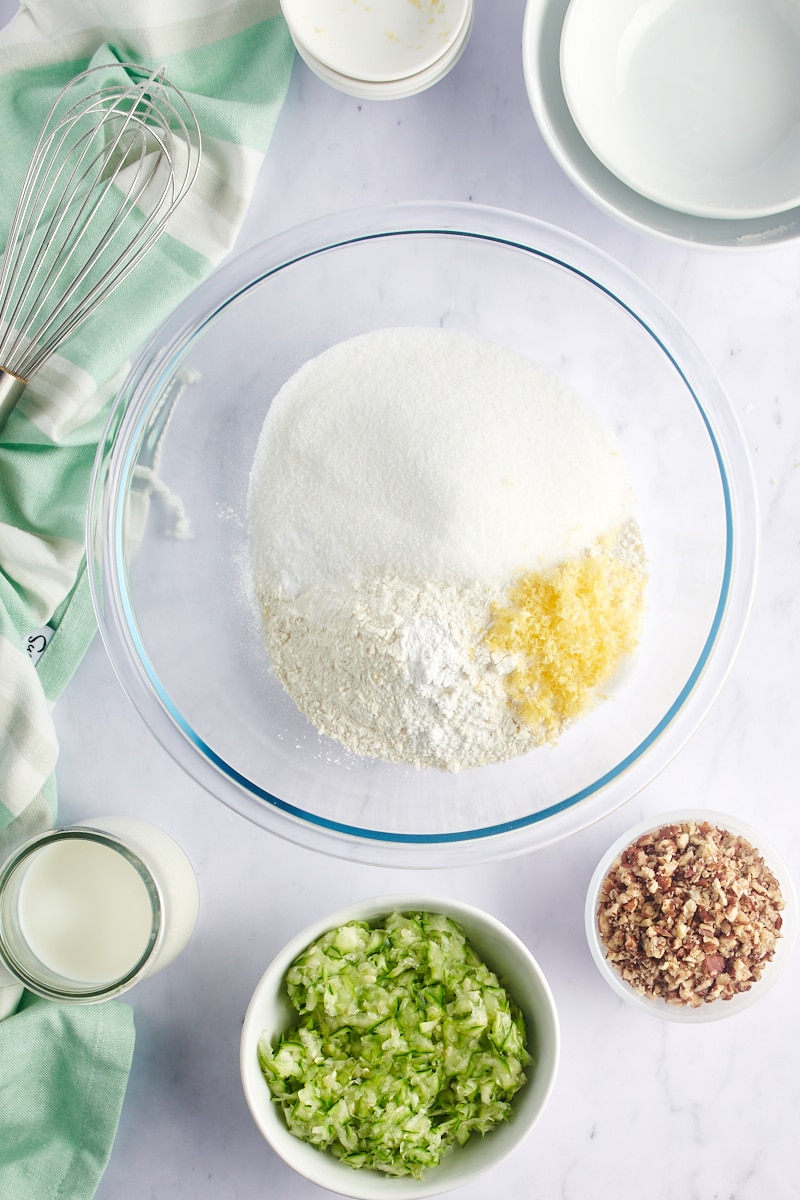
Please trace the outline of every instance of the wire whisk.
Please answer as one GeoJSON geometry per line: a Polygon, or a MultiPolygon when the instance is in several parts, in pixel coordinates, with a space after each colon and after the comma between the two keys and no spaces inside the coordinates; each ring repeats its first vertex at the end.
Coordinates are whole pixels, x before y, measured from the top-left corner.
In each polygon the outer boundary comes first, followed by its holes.
{"type": "Polygon", "coordinates": [[[56,98],[37,141],[11,224],[0,273],[0,431],[32,375],[131,272],[164,231],[166,224],[191,187],[198,172],[202,142],[197,120],[185,96],[166,79],[163,69],[152,71],[131,63],[91,68],[75,77],[56,98]],[[119,82],[102,82],[97,73],[120,78],[119,82]]]}

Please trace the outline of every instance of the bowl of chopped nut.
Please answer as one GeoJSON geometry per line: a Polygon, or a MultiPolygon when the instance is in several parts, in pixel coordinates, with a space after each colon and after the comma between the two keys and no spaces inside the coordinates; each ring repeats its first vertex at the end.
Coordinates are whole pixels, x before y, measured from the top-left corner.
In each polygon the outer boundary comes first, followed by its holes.
{"type": "Polygon", "coordinates": [[[737,818],[714,811],[681,810],[642,822],[622,835],[600,860],[588,888],[585,912],[586,933],[591,953],[603,977],[615,992],[640,1010],[668,1020],[693,1023],[715,1020],[740,1012],[761,998],[778,980],[790,956],[796,930],[796,897],[791,876],[779,853],[759,833],[737,818]]]}

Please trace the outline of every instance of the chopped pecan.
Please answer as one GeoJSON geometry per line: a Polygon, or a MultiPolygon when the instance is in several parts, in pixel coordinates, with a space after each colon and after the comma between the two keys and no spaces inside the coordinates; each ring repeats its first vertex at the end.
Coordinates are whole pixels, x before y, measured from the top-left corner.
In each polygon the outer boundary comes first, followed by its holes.
{"type": "Polygon", "coordinates": [[[783,900],[778,882],[757,850],[743,838],[705,822],[689,822],[664,826],[643,836],[625,849],[612,867],[601,888],[597,916],[599,933],[609,960],[638,993],[662,998],[668,1003],[694,1007],[750,989],[774,954],[777,940],[781,935],[783,900]]]}

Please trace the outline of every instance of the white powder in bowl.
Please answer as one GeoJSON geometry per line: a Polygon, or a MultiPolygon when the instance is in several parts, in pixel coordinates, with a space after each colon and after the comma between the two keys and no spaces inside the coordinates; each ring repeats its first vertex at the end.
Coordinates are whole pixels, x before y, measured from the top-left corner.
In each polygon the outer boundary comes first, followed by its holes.
{"type": "Polygon", "coordinates": [[[337,344],[307,363],[281,388],[268,413],[256,451],[250,489],[251,548],[256,579],[291,597],[326,579],[395,573],[403,577],[495,582],[524,570],[546,569],[589,548],[602,535],[619,527],[631,511],[631,491],[624,463],[610,432],[592,408],[564,383],[524,357],[465,334],[429,328],[384,329],[337,344]]]}
{"type": "Polygon", "coordinates": [[[620,556],[629,557],[619,531],[630,527],[632,495],[624,463],[610,433],[594,411],[561,381],[525,358],[468,335],[433,329],[386,329],[340,343],[304,365],[281,389],[268,412],[254,458],[249,497],[251,559],[272,667],[292,698],[319,730],[359,754],[452,770],[475,767],[524,753],[548,737],[525,723],[510,701],[506,677],[523,663],[519,654],[492,652],[486,640],[494,611],[514,579],[593,553],[601,539],[611,537],[620,556]]]}
{"type": "Polygon", "coordinates": [[[524,753],[536,744],[533,732],[515,718],[507,700],[503,677],[506,665],[481,644],[478,634],[485,629],[491,601],[498,598],[487,585],[416,583],[392,574],[349,583],[329,583],[312,587],[294,599],[264,594],[265,636],[274,671],[295,702],[319,730],[355,752],[391,761],[456,770],[484,765],[524,753]]]}

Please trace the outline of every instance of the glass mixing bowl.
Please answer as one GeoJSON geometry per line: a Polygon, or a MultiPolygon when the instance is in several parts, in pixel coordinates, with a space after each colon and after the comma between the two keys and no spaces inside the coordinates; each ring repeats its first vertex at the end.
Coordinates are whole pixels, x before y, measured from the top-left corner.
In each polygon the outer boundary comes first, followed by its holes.
{"type": "Polygon", "coordinates": [[[680,325],[647,289],[614,261],[565,232],[516,214],[464,205],[427,204],[332,215],[258,245],[222,269],[191,295],[148,343],[122,389],[97,456],[90,508],[91,583],[102,636],[122,686],[167,751],[212,794],[269,831],[310,847],[354,860],[398,866],[439,867],[506,857],[548,844],[607,814],[652,780],[692,734],[719,692],[741,640],[752,596],[757,554],[757,519],[748,456],[732,410],[713,373],[680,325]],[[603,700],[551,745],[502,763],[453,774],[360,758],[320,734],[299,712],[270,670],[248,568],[247,489],[254,450],[270,401],[301,363],[341,340],[376,328],[438,325],[473,333],[536,360],[575,387],[613,428],[630,471],[649,566],[647,608],[640,647],[603,700]]]}

